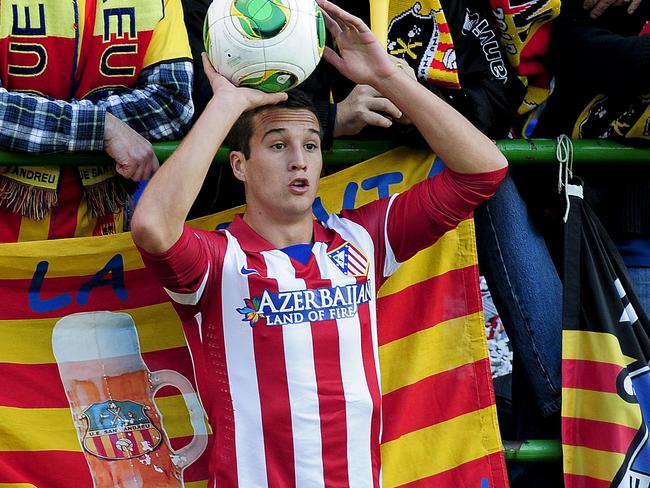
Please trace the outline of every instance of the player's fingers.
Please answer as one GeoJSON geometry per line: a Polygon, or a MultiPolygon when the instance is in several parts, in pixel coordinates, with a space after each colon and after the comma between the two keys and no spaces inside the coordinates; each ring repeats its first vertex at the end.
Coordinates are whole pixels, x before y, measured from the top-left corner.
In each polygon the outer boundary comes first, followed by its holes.
{"type": "Polygon", "coordinates": [[[342,26],[344,25],[350,28],[353,28],[360,32],[365,32],[370,30],[365,23],[359,18],[347,12],[331,2],[327,0],[317,0],[321,8],[325,11],[342,26]]]}
{"type": "Polygon", "coordinates": [[[336,69],[340,71],[339,67],[341,67],[342,59],[334,50],[327,46],[326,45],[322,57],[329,63],[333,65],[336,69]]]}
{"type": "Polygon", "coordinates": [[[335,39],[342,31],[341,27],[336,21],[326,10],[322,9],[323,17],[327,28],[330,32],[335,39]]]}

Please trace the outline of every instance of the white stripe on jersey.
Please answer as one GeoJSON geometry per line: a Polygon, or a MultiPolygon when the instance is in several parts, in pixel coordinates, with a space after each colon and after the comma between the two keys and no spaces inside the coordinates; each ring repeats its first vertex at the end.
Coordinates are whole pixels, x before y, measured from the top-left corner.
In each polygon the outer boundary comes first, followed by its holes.
{"type": "MultiPolygon", "coordinates": [[[[375,286],[375,276],[376,270],[373,263],[375,254],[374,244],[367,230],[360,225],[350,220],[342,218],[332,213],[326,224],[330,228],[336,231],[346,240],[352,243],[368,256],[369,261],[368,276],[371,296],[376,297],[377,293],[375,286]]],[[[374,360],[378,384],[381,390],[381,376],[379,366],[377,322],[376,309],[376,300],[370,300],[370,314],[373,348],[374,360]]],[[[380,412],[380,424],[379,439],[376,440],[377,444],[381,438],[382,427],[381,410],[380,412]]],[[[382,485],[382,480],[380,475],[379,480],[380,487],[382,485]]],[[[370,433],[370,425],[368,425],[367,432],[370,433]]],[[[389,254],[394,257],[391,249],[389,254]]],[[[388,248],[386,251],[388,257],[388,248]]],[[[352,474],[350,479],[353,479],[352,474]]]]}
{"type": "Polygon", "coordinates": [[[401,263],[397,261],[391,246],[388,235],[388,217],[393,203],[398,194],[396,192],[390,199],[387,207],[386,216],[384,224],[385,252],[385,260],[383,270],[384,277],[388,277],[395,273],[401,265],[401,263]]]}
{"type": "Polygon", "coordinates": [[[196,305],[199,301],[204,291],[210,272],[210,264],[208,261],[208,266],[200,286],[195,292],[187,293],[182,293],[174,292],[164,287],[164,289],[171,299],[176,302],[182,305],[196,305]]]}
{"type": "MultiPolygon", "coordinates": [[[[316,373],[313,352],[313,343],[310,323],[302,323],[283,327],[284,352],[291,412],[296,487],[323,488],[324,482],[319,407],[316,373]]],[[[283,251],[276,250],[262,252],[267,266],[267,276],[278,281],[278,291],[301,290],[306,289],[305,280],[295,278],[295,271],[288,256],[283,251]]]]}
{"type": "Polygon", "coordinates": [[[248,279],[239,272],[240,268],[246,264],[246,258],[236,238],[226,231],[228,243],[223,263],[223,276],[228,276],[229,280],[224,280],[221,285],[224,340],[230,390],[233,403],[235,431],[235,442],[239,488],[268,486],[260,397],[256,374],[250,374],[256,371],[256,365],[253,344],[252,328],[242,321],[242,317],[232,305],[241,302],[241,297],[249,297],[248,279]]]}

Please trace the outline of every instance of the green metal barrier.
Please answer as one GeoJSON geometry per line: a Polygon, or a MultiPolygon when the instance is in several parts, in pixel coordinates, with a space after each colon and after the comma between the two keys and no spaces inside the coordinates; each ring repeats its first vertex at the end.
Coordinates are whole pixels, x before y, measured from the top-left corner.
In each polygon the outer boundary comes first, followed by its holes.
{"type": "Polygon", "coordinates": [[[559,440],[538,440],[516,441],[511,441],[503,440],[506,461],[511,462],[559,462],[562,458],[562,448],[559,440]]]}
{"type": "MultiPolygon", "coordinates": [[[[575,163],[608,163],[615,162],[642,163],[650,161],[650,149],[642,149],[621,145],[611,141],[599,140],[574,140],[573,144],[574,150],[573,159],[575,163]]],[[[103,152],[93,153],[60,153],[43,155],[19,153],[0,150],[0,165],[8,165],[43,166],[46,157],[47,164],[62,165],[105,164],[110,166],[114,161],[103,152]]],[[[512,164],[531,164],[556,163],[556,139],[534,139],[532,140],[507,140],[497,141],[498,146],[512,164]]],[[[351,164],[365,160],[399,146],[397,141],[389,141],[336,140],[331,150],[324,152],[324,163],[330,165],[351,164]]],[[[170,156],[177,146],[178,142],[153,143],[157,158],[162,162],[170,156]]],[[[227,163],[228,150],[221,147],[214,160],[222,164],[227,163]]]]}

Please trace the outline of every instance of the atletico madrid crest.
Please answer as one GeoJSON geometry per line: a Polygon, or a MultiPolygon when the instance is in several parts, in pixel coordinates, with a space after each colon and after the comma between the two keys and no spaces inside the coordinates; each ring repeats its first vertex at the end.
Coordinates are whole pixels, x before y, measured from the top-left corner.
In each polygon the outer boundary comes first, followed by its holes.
{"type": "Polygon", "coordinates": [[[368,261],[365,255],[358,249],[347,241],[345,244],[327,253],[328,257],[341,272],[347,276],[356,277],[367,276],[368,270],[368,261]]]}

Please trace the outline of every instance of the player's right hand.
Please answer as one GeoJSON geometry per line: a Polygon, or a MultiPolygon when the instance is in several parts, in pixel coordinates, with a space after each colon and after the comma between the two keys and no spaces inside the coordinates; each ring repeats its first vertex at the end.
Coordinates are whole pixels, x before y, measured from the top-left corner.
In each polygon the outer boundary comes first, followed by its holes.
{"type": "Polygon", "coordinates": [[[245,87],[237,87],[217,71],[208,58],[207,53],[203,52],[201,56],[205,73],[213,91],[213,98],[218,97],[228,102],[237,101],[244,104],[242,112],[259,106],[270,105],[274,105],[287,99],[287,94],[283,92],[277,93],[266,93],[256,89],[245,87]]]}

